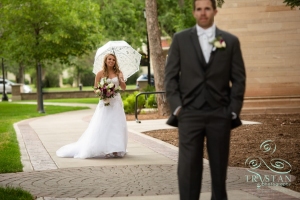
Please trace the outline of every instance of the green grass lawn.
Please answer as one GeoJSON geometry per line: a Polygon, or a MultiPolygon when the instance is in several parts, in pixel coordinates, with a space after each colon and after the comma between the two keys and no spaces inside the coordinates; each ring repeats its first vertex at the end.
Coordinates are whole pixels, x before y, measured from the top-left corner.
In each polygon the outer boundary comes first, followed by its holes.
{"type": "MultiPolygon", "coordinates": [[[[45,105],[43,109],[47,112],[43,114],[37,113],[37,105],[19,104],[7,102],[0,102],[0,109],[1,113],[0,120],[0,173],[8,173],[21,172],[23,167],[21,162],[20,157],[21,156],[15,131],[13,127],[13,124],[19,121],[26,119],[64,112],[85,109],[89,107],[73,107],[45,105]]],[[[23,191],[6,188],[0,188],[0,199],[23,199],[25,200],[33,198],[25,198],[26,194],[24,194],[24,198],[2,198],[3,194],[8,196],[11,195],[13,196],[23,191]]]]}
{"type": "MultiPolygon", "coordinates": [[[[69,91],[79,91],[79,87],[72,87],[68,86],[70,87],[59,87],[43,88],[44,93],[45,92],[52,92],[69,91]]],[[[82,90],[85,91],[92,91],[93,89],[93,87],[91,86],[86,86],[82,87],[82,90]]],[[[136,89],[136,85],[128,85],[127,84],[126,89],[136,89]]],[[[31,84],[32,92],[36,92],[36,88],[32,85],[31,84]]]]}
{"type": "Polygon", "coordinates": [[[20,188],[14,188],[8,187],[6,188],[0,187],[0,199],[3,200],[33,200],[34,198],[29,192],[25,191],[20,188]]]}
{"type": "MultiPolygon", "coordinates": [[[[49,88],[43,88],[43,91],[46,92],[53,92],[68,91],[79,91],[79,87],[53,87],[49,88]]],[[[93,89],[93,87],[91,86],[84,86],[83,88],[82,86],[82,91],[92,91],[93,89]]]]}
{"type": "Polygon", "coordinates": [[[0,108],[1,112],[0,121],[1,126],[0,127],[0,173],[18,172],[22,171],[22,165],[20,159],[20,153],[16,136],[13,126],[13,124],[19,121],[30,118],[42,116],[46,115],[75,110],[85,109],[88,107],[72,107],[45,105],[43,109],[47,112],[43,114],[37,113],[37,105],[32,105],[18,104],[7,102],[0,102],[0,108]]]}
{"type": "Polygon", "coordinates": [[[44,102],[48,102],[61,103],[76,103],[93,104],[98,104],[99,100],[99,98],[68,98],[66,99],[52,99],[44,100],[44,102]]]}

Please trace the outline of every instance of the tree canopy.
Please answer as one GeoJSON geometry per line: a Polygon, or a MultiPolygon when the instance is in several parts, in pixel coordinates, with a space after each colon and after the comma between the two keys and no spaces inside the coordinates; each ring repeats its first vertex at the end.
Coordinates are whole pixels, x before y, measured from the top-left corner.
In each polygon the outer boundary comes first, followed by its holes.
{"type": "MultiPolygon", "coordinates": [[[[145,0],[138,0],[134,1],[122,0],[115,1],[105,0],[100,0],[100,13],[101,11],[100,23],[104,26],[103,33],[106,41],[111,40],[126,40],[127,42],[135,47],[140,47],[142,42],[146,42],[146,21],[144,17],[145,0]]],[[[181,0],[177,1],[171,0],[157,0],[158,18],[159,23],[159,27],[163,36],[168,36],[172,37],[175,32],[179,31],[192,26],[196,23],[192,15],[192,6],[193,0],[181,0]]],[[[221,6],[224,2],[223,0],[217,0],[218,7],[222,7],[221,6]]]]}
{"type": "Polygon", "coordinates": [[[125,0],[112,1],[110,0],[100,0],[100,24],[104,26],[102,33],[103,37],[104,36],[102,44],[103,44],[110,40],[125,40],[130,44],[135,47],[140,47],[142,43],[142,39],[145,38],[146,32],[146,24],[143,12],[144,8],[144,1],[142,0],[131,1],[125,0]]]}
{"type": "Polygon", "coordinates": [[[16,60],[26,58],[37,60],[57,59],[58,58],[63,61],[67,61],[70,55],[76,56],[81,55],[94,48],[99,41],[100,30],[99,17],[99,6],[91,1],[83,1],[77,0],[71,1],[49,0],[29,0],[24,2],[23,0],[13,0],[15,1],[3,0],[1,10],[4,18],[3,31],[6,36],[6,50],[7,54],[11,55],[11,58],[16,60]]]}
{"type": "Polygon", "coordinates": [[[299,7],[300,10],[300,0],[284,0],[284,2],[286,5],[292,7],[290,8],[299,7]]]}
{"type": "MultiPolygon", "coordinates": [[[[8,0],[3,0],[0,7],[1,15],[4,19],[1,25],[2,36],[1,43],[4,47],[4,52],[1,52],[10,60],[14,60],[19,63],[31,61],[36,64],[51,60],[55,60],[59,59],[61,62],[68,63],[70,56],[80,56],[94,49],[101,39],[100,34],[101,29],[99,21],[100,15],[98,5],[90,0],[81,1],[81,0],[66,1],[56,0],[16,0],[12,1],[8,0]]],[[[41,83],[37,81],[37,96],[41,97],[41,83]]],[[[42,101],[38,101],[38,110],[41,110],[42,101]]],[[[40,77],[38,71],[39,67],[36,67],[37,73],[36,77],[40,77]]]]}

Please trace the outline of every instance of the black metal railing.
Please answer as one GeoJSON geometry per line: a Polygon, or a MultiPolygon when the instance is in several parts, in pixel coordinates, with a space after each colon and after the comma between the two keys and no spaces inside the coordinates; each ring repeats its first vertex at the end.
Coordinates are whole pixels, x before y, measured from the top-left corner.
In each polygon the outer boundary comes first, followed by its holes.
{"type": "Polygon", "coordinates": [[[160,92],[142,92],[136,95],[135,104],[135,118],[137,123],[141,123],[140,119],[139,121],[138,118],[138,111],[137,113],[138,105],[138,97],[141,95],[157,94],[162,94],[166,92],[162,91],[158,91],[160,92]]]}

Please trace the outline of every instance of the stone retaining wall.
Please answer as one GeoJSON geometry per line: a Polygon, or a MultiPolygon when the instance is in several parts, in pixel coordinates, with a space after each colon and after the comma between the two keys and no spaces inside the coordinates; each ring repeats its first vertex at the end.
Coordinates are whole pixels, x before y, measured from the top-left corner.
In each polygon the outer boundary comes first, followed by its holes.
{"type": "MultiPolygon", "coordinates": [[[[55,99],[72,98],[96,98],[96,96],[94,92],[92,91],[65,91],[61,92],[44,92],[43,95],[43,99],[55,99]]],[[[21,99],[19,100],[33,100],[37,99],[37,94],[35,93],[21,93],[21,99]]],[[[122,90],[121,93],[127,92],[125,93],[132,93],[139,90],[132,89],[134,90],[126,90],[123,92],[122,90]]]]}

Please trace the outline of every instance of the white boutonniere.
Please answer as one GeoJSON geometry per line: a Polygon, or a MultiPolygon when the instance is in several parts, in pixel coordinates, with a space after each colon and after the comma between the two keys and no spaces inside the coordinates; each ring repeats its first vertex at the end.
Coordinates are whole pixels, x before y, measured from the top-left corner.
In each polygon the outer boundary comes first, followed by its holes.
{"type": "Polygon", "coordinates": [[[213,45],[213,50],[214,52],[217,48],[220,49],[224,49],[226,48],[226,44],[224,40],[221,36],[217,36],[217,37],[213,39],[213,40],[209,43],[213,45]]]}

